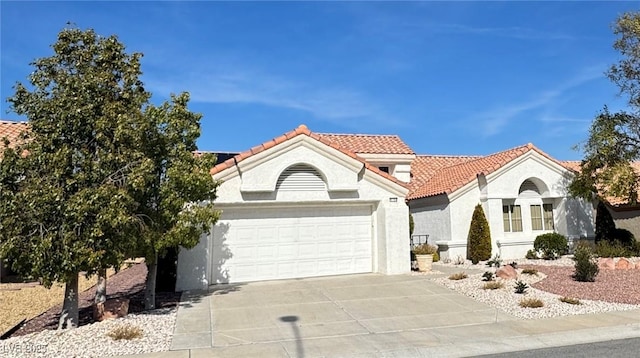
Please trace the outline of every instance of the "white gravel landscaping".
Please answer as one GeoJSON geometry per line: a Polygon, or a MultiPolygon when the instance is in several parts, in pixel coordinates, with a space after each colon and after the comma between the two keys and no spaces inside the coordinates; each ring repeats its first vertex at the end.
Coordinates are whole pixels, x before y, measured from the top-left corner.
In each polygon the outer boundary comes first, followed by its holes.
{"type": "Polygon", "coordinates": [[[83,326],[73,330],[49,330],[0,341],[0,357],[98,357],[168,351],[170,347],[176,319],[177,308],[163,308],[152,311],[136,314],[131,314],[124,318],[108,320],[83,326]],[[131,340],[115,340],[107,335],[112,329],[124,325],[136,326],[142,329],[143,337],[131,340]]]}
{"type": "MultiPolygon", "coordinates": [[[[505,283],[503,288],[492,290],[482,288],[487,281],[483,280],[482,273],[472,274],[468,273],[468,278],[460,280],[451,280],[446,277],[431,278],[435,282],[474,299],[523,319],[534,319],[612,311],[620,311],[636,309],[640,309],[640,305],[605,302],[580,299],[581,305],[575,305],[562,302],[558,299],[563,296],[529,287],[525,294],[516,294],[514,286],[517,280],[521,280],[529,285],[544,279],[545,275],[539,272],[537,276],[522,273],[522,269],[518,269],[518,278],[505,280],[496,277],[496,281],[505,283]],[[540,308],[524,308],[519,306],[520,301],[525,298],[535,298],[543,301],[544,306],[540,308]]],[[[517,260],[518,266],[527,265],[572,266],[574,262],[568,257],[564,257],[558,260],[549,261],[543,260],[517,260]]],[[[494,268],[490,268],[481,264],[473,265],[469,262],[460,265],[448,264],[434,264],[434,270],[438,270],[438,265],[459,268],[459,273],[470,269],[496,272],[494,268]]]]}

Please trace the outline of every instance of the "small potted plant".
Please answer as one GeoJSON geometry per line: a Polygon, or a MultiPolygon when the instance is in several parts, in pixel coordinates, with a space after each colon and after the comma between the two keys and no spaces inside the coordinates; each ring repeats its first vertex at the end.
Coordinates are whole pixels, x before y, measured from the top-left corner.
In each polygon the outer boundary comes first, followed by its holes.
{"type": "Polygon", "coordinates": [[[433,255],[437,253],[437,247],[426,243],[416,246],[412,251],[416,258],[418,265],[418,270],[421,272],[426,272],[431,270],[433,259],[433,255]]]}

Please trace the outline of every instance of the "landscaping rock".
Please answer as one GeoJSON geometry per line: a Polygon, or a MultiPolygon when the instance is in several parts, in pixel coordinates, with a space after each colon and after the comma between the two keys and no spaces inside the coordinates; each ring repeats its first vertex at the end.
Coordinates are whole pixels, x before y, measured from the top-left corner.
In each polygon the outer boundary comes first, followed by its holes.
{"type": "Polygon", "coordinates": [[[516,270],[510,265],[506,265],[499,268],[496,272],[496,276],[501,278],[504,279],[513,279],[517,278],[518,275],[516,270]]]}
{"type": "Polygon", "coordinates": [[[94,308],[93,312],[94,316],[94,320],[98,321],[102,321],[106,319],[110,319],[124,317],[128,314],[129,306],[129,299],[125,298],[109,299],[103,303],[94,304],[94,308]]]}
{"type": "Polygon", "coordinates": [[[628,259],[624,258],[620,258],[617,262],[615,266],[615,269],[623,269],[625,270],[634,268],[634,266],[628,259]]]}
{"type": "Polygon", "coordinates": [[[598,261],[598,265],[600,269],[610,270],[614,270],[616,267],[615,263],[613,258],[600,258],[598,261]]]}
{"type": "Polygon", "coordinates": [[[636,263],[635,266],[636,269],[640,269],[640,261],[636,263]]]}

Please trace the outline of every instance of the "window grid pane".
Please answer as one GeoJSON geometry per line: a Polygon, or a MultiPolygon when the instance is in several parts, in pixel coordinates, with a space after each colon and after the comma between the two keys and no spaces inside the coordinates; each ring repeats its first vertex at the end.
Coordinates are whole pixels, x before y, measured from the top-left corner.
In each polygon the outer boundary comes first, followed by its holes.
{"type": "Polygon", "coordinates": [[[554,230],[553,208],[552,204],[543,204],[544,216],[544,225],[546,230],[554,230]]]}
{"type": "Polygon", "coordinates": [[[512,231],[515,232],[522,232],[523,230],[522,222],[521,209],[520,205],[515,205],[511,206],[511,215],[512,231]]]}
{"type": "Polygon", "coordinates": [[[543,230],[543,225],[542,210],[541,205],[532,205],[530,206],[531,212],[531,218],[532,230],[543,230]]]}
{"type": "Polygon", "coordinates": [[[509,206],[505,205],[503,207],[503,218],[504,232],[509,232],[511,231],[510,220],[509,210],[509,206]]]}

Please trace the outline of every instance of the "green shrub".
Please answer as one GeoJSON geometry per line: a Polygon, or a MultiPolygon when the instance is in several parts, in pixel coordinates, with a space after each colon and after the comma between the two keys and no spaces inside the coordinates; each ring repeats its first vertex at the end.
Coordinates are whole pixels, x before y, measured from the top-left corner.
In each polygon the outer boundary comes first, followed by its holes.
{"type": "Polygon", "coordinates": [[[461,273],[455,273],[448,277],[450,281],[451,280],[460,280],[465,279],[469,276],[464,272],[459,272],[461,273]]]}
{"type": "Polygon", "coordinates": [[[599,257],[611,257],[609,258],[618,257],[628,257],[635,256],[635,251],[623,245],[619,241],[610,242],[606,240],[602,240],[595,245],[594,253],[599,257]]]}
{"type": "Polygon", "coordinates": [[[566,254],[568,251],[568,245],[566,237],[558,233],[548,233],[537,236],[534,242],[534,249],[537,251],[542,253],[542,257],[547,260],[551,259],[555,259],[562,255],[566,254]]]}
{"type": "Polygon", "coordinates": [[[536,250],[531,249],[527,251],[525,258],[528,259],[534,260],[535,259],[539,259],[538,255],[536,250]]]}
{"type": "Polygon", "coordinates": [[[490,271],[486,271],[482,276],[484,281],[493,281],[495,279],[495,275],[494,273],[490,271]]]}
{"type": "Polygon", "coordinates": [[[603,240],[607,240],[612,237],[615,229],[615,224],[612,217],[605,204],[601,200],[597,206],[596,218],[595,223],[595,240],[596,244],[603,240]]]}
{"type": "Polygon", "coordinates": [[[489,267],[493,267],[491,266],[498,268],[501,266],[502,260],[499,254],[496,254],[492,259],[487,261],[486,264],[489,267]]]}
{"type": "Polygon", "coordinates": [[[532,275],[538,276],[538,271],[537,269],[529,268],[525,268],[527,269],[523,269],[522,272],[523,274],[532,275]]]}
{"type": "Polygon", "coordinates": [[[491,239],[489,225],[481,205],[479,203],[475,208],[473,213],[468,235],[467,248],[467,258],[471,260],[475,265],[480,261],[489,260],[491,257],[491,239]]]}
{"type": "Polygon", "coordinates": [[[575,262],[575,271],[573,277],[576,281],[585,282],[593,282],[599,271],[596,258],[590,246],[584,245],[580,245],[576,248],[573,259],[575,262]]]}
{"type": "Polygon", "coordinates": [[[517,280],[514,287],[515,291],[515,293],[519,294],[523,294],[526,293],[527,289],[529,288],[528,284],[520,280],[517,280]]]}
{"type": "Polygon", "coordinates": [[[524,298],[526,299],[522,299],[519,303],[519,306],[525,308],[539,308],[544,306],[544,302],[539,299],[531,298],[524,298]]]}
{"type": "Polygon", "coordinates": [[[492,281],[485,283],[482,288],[486,290],[489,289],[493,290],[502,288],[504,287],[504,283],[500,281],[492,281]]]}
{"type": "Polygon", "coordinates": [[[570,304],[575,305],[581,305],[582,303],[579,299],[575,298],[568,297],[564,296],[566,297],[560,297],[559,299],[561,302],[570,304]]]}

